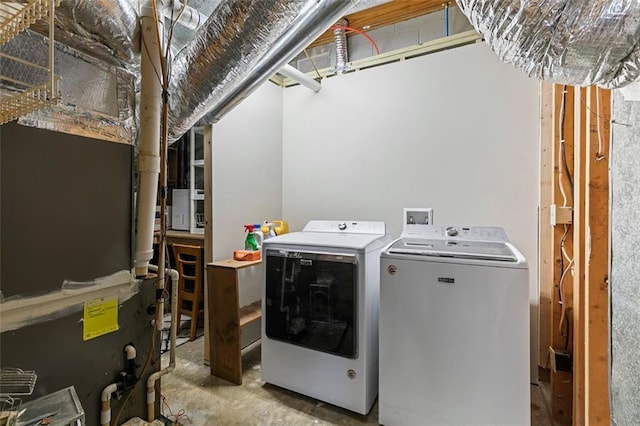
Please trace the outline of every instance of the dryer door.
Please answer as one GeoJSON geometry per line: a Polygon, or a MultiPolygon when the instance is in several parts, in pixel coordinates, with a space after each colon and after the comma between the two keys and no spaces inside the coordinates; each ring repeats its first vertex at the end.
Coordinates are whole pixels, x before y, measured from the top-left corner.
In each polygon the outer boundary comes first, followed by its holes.
{"type": "Polygon", "coordinates": [[[358,275],[357,257],[352,254],[301,252],[273,249],[267,249],[266,254],[266,297],[265,328],[266,334],[269,338],[354,359],[357,355],[357,316],[357,299],[356,294],[358,275]]]}

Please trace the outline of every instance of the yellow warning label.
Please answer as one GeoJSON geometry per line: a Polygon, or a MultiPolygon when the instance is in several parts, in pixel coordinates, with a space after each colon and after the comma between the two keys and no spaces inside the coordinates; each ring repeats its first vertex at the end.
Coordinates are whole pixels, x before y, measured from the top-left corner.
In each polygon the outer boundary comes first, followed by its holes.
{"type": "Polygon", "coordinates": [[[119,329],[118,322],[118,297],[113,298],[100,298],[85,302],[84,307],[83,330],[83,340],[85,341],[115,331],[119,329]]]}

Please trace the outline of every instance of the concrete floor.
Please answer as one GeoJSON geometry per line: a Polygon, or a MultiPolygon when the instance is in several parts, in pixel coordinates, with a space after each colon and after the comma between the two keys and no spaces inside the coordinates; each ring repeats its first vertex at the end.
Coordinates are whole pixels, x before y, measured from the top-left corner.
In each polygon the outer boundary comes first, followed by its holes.
{"type": "MultiPolygon", "coordinates": [[[[209,367],[203,364],[204,338],[199,338],[177,348],[175,372],[161,379],[162,394],[165,398],[162,413],[173,421],[179,415],[180,424],[197,426],[206,425],[269,425],[274,424],[297,425],[377,425],[378,413],[377,400],[368,416],[363,416],[275,386],[261,381],[259,344],[245,351],[243,358],[243,385],[237,386],[209,374],[209,367]]],[[[535,426],[549,426],[553,424],[550,419],[549,384],[542,382],[540,386],[531,386],[531,424],[535,426]]],[[[163,367],[168,363],[168,352],[162,356],[163,367]]]]}

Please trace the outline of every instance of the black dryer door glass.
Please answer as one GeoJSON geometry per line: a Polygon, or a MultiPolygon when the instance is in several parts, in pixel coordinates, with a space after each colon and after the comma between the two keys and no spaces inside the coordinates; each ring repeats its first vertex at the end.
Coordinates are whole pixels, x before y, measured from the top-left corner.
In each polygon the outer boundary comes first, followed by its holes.
{"type": "Polygon", "coordinates": [[[357,315],[357,256],[350,254],[330,254],[295,252],[268,248],[266,256],[266,300],[265,327],[267,336],[273,339],[350,358],[357,357],[357,315]]]}

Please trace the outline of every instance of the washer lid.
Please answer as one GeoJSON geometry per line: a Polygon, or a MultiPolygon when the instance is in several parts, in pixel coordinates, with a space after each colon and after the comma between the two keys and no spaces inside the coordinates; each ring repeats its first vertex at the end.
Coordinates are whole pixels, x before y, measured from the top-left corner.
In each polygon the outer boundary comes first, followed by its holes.
{"type": "Polygon", "coordinates": [[[387,252],[391,254],[402,254],[433,257],[444,257],[464,259],[484,260],[510,262],[518,262],[518,256],[506,242],[475,241],[461,240],[427,239],[400,239],[393,244],[388,248],[387,252]]]}

